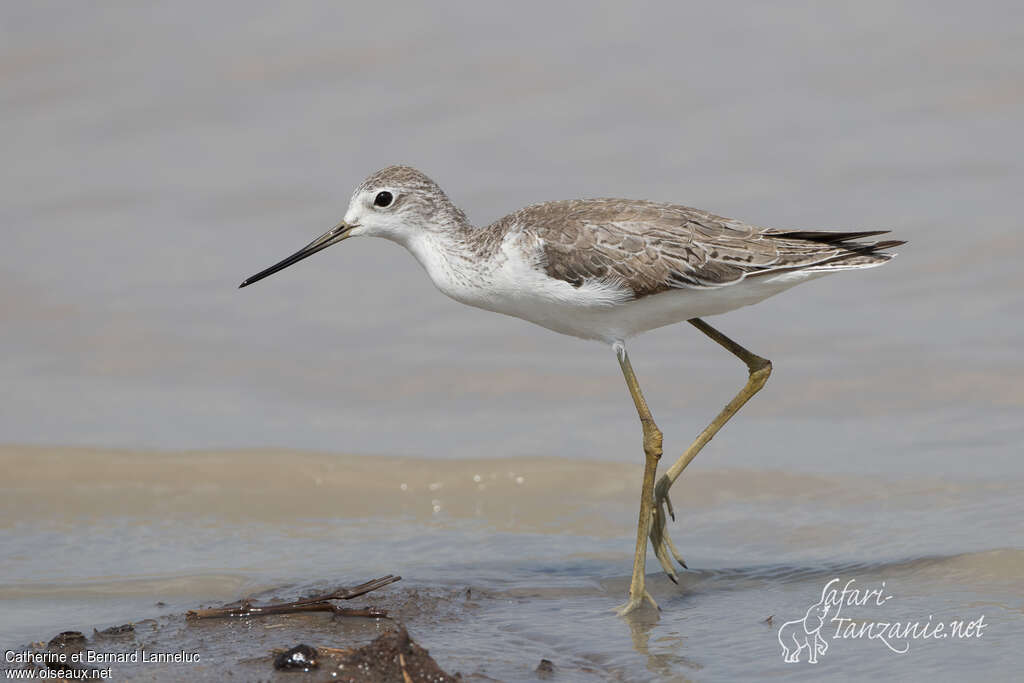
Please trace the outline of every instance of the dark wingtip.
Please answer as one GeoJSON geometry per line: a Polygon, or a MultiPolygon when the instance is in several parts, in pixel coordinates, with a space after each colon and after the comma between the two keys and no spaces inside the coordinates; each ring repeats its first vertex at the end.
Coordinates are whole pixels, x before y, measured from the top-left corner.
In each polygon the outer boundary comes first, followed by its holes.
{"type": "Polygon", "coordinates": [[[890,230],[871,230],[851,232],[830,231],[790,230],[770,231],[771,237],[780,237],[790,239],[796,239],[826,243],[836,243],[847,242],[890,233],[890,230]]]}
{"type": "Polygon", "coordinates": [[[908,241],[893,239],[867,243],[855,241],[862,239],[890,233],[890,230],[870,230],[872,231],[849,232],[805,231],[792,231],[773,235],[789,238],[794,238],[837,245],[855,251],[872,253],[904,245],[908,241]]]}

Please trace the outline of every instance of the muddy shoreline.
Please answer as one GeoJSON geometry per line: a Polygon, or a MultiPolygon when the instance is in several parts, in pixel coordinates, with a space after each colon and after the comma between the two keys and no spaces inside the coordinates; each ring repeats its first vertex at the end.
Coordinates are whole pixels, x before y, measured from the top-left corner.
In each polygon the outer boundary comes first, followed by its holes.
{"type": "Polygon", "coordinates": [[[1011,643],[1024,634],[1018,599],[1024,589],[1024,536],[1009,520],[1021,518],[1024,483],[1019,477],[900,476],[717,467],[713,458],[689,470],[674,495],[677,517],[670,531],[690,565],[676,586],[652,568],[648,582],[663,611],[623,621],[612,612],[628,591],[640,465],[548,457],[446,460],[274,451],[140,451],[3,445],[0,454],[0,520],[0,648],[17,651],[66,631],[80,631],[93,651],[199,654],[199,661],[110,662],[116,680],[201,680],[274,680],[295,674],[274,669],[274,659],[301,644],[316,649],[315,658],[336,664],[401,625],[442,671],[472,680],[535,681],[543,674],[568,680],[736,680],[760,673],[790,675],[778,648],[777,629],[806,612],[829,582],[838,577],[865,587],[885,586],[895,598],[859,617],[899,621],[985,618],[985,637],[953,647],[937,642],[913,643],[912,656],[888,656],[872,642],[836,640],[814,674],[841,678],[855,667],[878,677],[914,677],[965,668],[999,678],[1011,643]],[[403,580],[338,606],[388,612],[390,620],[343,617],[324,612],[190,622],[187,612],[246,600],[256,605],[298,599],[394,573],[403,580]]]}
{"type": "MultiPolygon", "coordinates": [[[[447,590],[391,586],[377,593],[360,597],[353,609],[384,613],[388,616],[367,617],[326,613],[300,613],[197,619],[195,612],[177,613],[95,629],[90,633],[63,631],[46,640],[34,641],[12,650],[0,669],[46,671],[51,681],[86,679],[219,681],[230,677],[239,680],[294,680],[297,672],[305,674],[302,680],[405,683],[498,680],[481,671],[447,673],[415,638],[415,632],[429,630],[435,620],[451,619],[452,612],[480,610],[483,604],[499,598],[479,589],[447,590]]],[[[558,655],[554,651],[550,658],[520,664],[524,674],[531,668],[538,679],[545,680],[556,673],[599,680],[607,673],[591,667],[557,665],[558,655]]],[[[257,600],[273,606],[291,598],[276,594],[248,597],[224,607],[237,607],[244,602],[257,600]]],[[[203,610],[214,611],[214,606],[203,606],[203,610]]]]}

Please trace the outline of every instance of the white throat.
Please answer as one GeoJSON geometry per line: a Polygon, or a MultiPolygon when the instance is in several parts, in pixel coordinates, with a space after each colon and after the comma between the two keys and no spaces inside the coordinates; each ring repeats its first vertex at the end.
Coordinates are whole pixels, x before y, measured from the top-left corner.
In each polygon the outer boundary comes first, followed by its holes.
{"type": "Polygon", "coordinates": [[[419,231],[399,242],[415,257],[438,289],[451,298],[468,303],[472,292],[485,284],[488,263],[475,260],[464,249],[463,244],[447,232],[419,231]]]}

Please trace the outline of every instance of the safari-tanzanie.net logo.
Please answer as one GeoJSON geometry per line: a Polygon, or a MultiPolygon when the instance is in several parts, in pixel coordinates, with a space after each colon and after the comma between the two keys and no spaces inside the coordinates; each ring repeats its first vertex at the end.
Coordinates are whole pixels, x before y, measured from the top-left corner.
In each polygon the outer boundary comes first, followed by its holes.
{"type": "Polygon", "coordinates": [[[937,621],[929,614],[926,620],[903,621],[885,621],[882,609],[894,597],[886,592],[885,581],[876,588],[855,589],[856,579],[849,579],[840,588],[841,578],[834,578],[825,585],[818,601],[810,606],[802,618],[786,622],[779,628],[778,637],[784,661],[788,663],[806,662],[817,663],[819,656],[824,656],[832,643],[838,640],[875,640],[896,654],[907,654],[912,640],[957,640],[980,639],[986,626],[983,614],[974,619],[953,619],[937,621]]]}

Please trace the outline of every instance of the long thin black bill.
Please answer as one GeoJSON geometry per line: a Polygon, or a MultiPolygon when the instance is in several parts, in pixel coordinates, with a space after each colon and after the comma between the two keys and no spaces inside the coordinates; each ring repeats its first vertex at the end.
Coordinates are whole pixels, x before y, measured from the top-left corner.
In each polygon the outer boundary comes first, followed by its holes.
{"type": "Polygon", "coordinates": [[[238,287],[243,288],[269,276],[310,256],[315,253],[347,238],[352,227],[345,223],[341,223],[317,238],[297,252],[274,265],[246,279],[238,287]]]}

